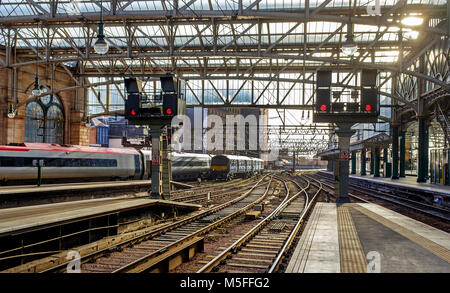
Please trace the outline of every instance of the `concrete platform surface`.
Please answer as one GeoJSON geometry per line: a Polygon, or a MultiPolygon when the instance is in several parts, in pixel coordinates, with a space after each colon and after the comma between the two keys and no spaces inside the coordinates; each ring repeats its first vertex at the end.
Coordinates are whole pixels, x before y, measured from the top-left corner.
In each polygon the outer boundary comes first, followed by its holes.
{"type": "Polygon", "coordinates": [[[361,273],[370,272],[393,273],[450,273],[450,234],[380,206],[369,203],[354,203],[338,205],[331,203],[317,203],[305,229],[297,245],[287,268],[286,273],[361,273]]]}
{"type": "MultiPolygon", "coordinates": [[[[399,186],[404,187],[409,189],[413,189],[422,190],[430,192],[436,192],[446,194],[450,196],[450,186],[441,185],[437,184],[425,183],[419,183],[416,181],[416,177],[409,176],[400,178],[395,180],[390,178],[380,177],[373,177],[373,175],[359,176],[361,175],[350,174],[350,178],[355,178],[369,181],[370,182],[380,183],[382,184],[399,186]]],[[[330,174],[334,176],[333,172],[325,171],[321,171],[321,172],[330,174]]]]}
{"type": "Polygon", "coordinates": [[[85,217],[89,217],[121,211],[136,209],[156,205],[172,206],[180,208],[185,208],[194,210],[200,208],[200,205],[176,202],[165,200],[158,200],[146,198],[104,198],[100,199],[95,199],[39,205],[13,208],[0,209],[0,236],[4,234],[11,233],[17,231],[35,228],[78,219],[85,217]]]}
{"type": "Polygon", "coordinates": [[[425,183],[418,183],[416,177],[409,176],[397,179],[394,179],[382,177],[378,177],[374,178],[373,176],[367,175],[369,176],[349,175],[352,177],[372,181],[390,184],[404,187],[412,189],[413,188],[421,190],[425,190],[431,192],[437,192],[444,193],[450,195],[450,186],[441,185],[437,184],[425,183]]]}

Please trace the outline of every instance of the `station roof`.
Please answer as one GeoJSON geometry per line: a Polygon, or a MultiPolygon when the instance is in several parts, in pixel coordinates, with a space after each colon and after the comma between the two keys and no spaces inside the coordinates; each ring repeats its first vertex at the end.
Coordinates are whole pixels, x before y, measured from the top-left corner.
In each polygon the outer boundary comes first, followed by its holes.
{"type": "MultiPolygon", "coordinates": [[[[388,135],[384,133],[381,133],[376,135],[369,138],[351,143],[349,150],[350,152],[354,151],[358,151],[364,149],[375,148],[375,147],[379,148],[383,148],[388,147],[391,142],[392,142],[392,138],[388,135]]],[[[337,156],[339,155],[339,149],[335,147],[323,151],[316,155],[323,158],[337,156]]]]}
{"type": "MultiPolygon", "coordinates": [[[[110,45],[110,54],[106,56],[90,56],[86,66],[92,68],[110,66],[111,59],[118,60],[116,67],[138,67],[141,63],[141,58],[148,57],[155,68],[169,70],[175,64],[177,68],[197,68],[203,57],[208,58],[208,66],[215,69],[225,63],[227,67],[252,67],[256,58],[261,56],[261,51],[269,57],[258,61],[257,68],[268,69],[275,61],[277,67],[299,68],[303,66],[316,66],[333,59],[347,62],[351,60],[334,49],[345,40],[349,21],[353,24],[354,40],[361,49],[354,56],[359,63],[392,65],[398,61],[400,43],[405,52],[412,49],[416,41],[429,33],[433,35],[445,35],[445,28],[441,27],[446,15],[445,0],[410,0],[406,1],[380,0],[382,16],[369,16],[366,11],[367,1],[356,0],[324,1],[277,0],[235,1],[230,0],[154,1],[107,1],[83,0],[34,0],[2,0],[0,7],[0,45],[6,46],[14,38],[16,48],[32,50],[37,46],[41,55],[45,55],[44,48],[50,48],[55,51],[54,60],[65,62],[87,60],[81,56],[86,47],[92,47],[95,40],[100,11],[102,9],[105,25],[105,36],[110,45]],[[407,15],[422,17],[428,25],[414,26],[400,22],[407,15]],[[301,55],[306,53],[308,57],[305,61],[301,55]]],[[[192,69],[190,75],[198,75],[192,69]]]]}

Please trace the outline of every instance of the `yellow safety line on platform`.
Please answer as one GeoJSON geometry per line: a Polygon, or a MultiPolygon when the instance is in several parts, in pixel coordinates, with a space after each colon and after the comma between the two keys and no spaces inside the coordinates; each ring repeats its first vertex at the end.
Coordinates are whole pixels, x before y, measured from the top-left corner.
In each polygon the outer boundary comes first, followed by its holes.
{"type": "Polygon", "coordinates": [[[356,206],[355,204],[354,208],[358,210],[367,216],[373,219],[410,240],[444,260],[450,263],[450,250],[410,230],[405,228],[400,225],[389,220],[361,206],[356,206]]]}
{"type": "Polygon", "coordinates": [[[351,215],[346,206],[337,206],[338,220],[338,226],[339,244],[341,264],[341,273],[367,273],[367,264],[364,252],[357,232],[351,215]]]}

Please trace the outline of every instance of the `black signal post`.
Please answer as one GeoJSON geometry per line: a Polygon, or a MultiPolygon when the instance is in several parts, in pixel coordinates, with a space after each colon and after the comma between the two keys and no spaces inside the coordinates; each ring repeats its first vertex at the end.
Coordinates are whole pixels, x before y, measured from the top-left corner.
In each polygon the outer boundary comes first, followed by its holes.
{"type": "Polygon", "coordinates": [[[361,86],[359,91],[352,90],[349,96],[343,95],[344,90],[335,92],[331,92],[332,80],[332,71],[318,71],[316,75],[316,88],[315,105],[313,115],[313,122],[323,122],[334,123],[338,128],[336,132],[338,139],[339,158],[334,161],[335,188],[338,195],[339,193],[338,203],[342,203],[349,202],[348,191],[349,169],[350,145],[350,137],[356,132],[350,128],[356,123],[373,123],[377,122],[379,114],[379,95],[376,87],[378,70],[362,70],[361,75],[361,86]]]}
{"type": "MultiPolygon", "coordinates": [[[[160,76],[161,86],[162,91],[160,94],[151,96],[144,93],[138,79],[134,78],[125,78],[125,84],[128,96],[125,102],[125,116],[131,124],[142,125],[146,125],[150,127],[150,134],[152,148],[152,162],[151,167],[152,171],[151,188],[151,192],[150,197],[158,199],[170,195],[170,188],[164,188],[164,196],[163,193],[163,185],[170,185],[170,182],[165,182],[162,180],[170,181],[170,174],[161,174],[161,172],[170,172],[170,166],[168,167],[162,164],[168,164],[167,153],[168,144],[161,141],[162,135],[166,128],[171,124],[172,118],[177,115],[184,114],[185,108],[185,101],[179,94],[177,90],[178,84],[171,74],[164,76],[160,76]]],[[[150,139],[146,138],[145,143],[149,142],[150,139]]]]}
{"type": "Polygon", "coordinates": [[[41,177],[42,168],[44,165],[44,160],[33,160],[32,163],[34,167],[37,167],[37,186],[40,186],[41,184],[41,177]]]}

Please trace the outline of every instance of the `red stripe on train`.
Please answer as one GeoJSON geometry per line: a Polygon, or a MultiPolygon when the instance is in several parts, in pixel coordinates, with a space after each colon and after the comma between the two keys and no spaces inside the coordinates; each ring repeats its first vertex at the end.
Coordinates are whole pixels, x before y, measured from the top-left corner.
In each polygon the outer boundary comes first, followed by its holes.
{"type": "Polygon", "coordinates": [[[25,146],[0,146],[0,151],[18,151],[22,152],[35,151],[44,151],[67,152],[73,152],[94,153],[117,154],[138,154],[137,150],[131,149],[109,148],[94,147],[74,146],[65,147],[57,145],[46,144],[42,143],[25,143],[25,146]]]}

